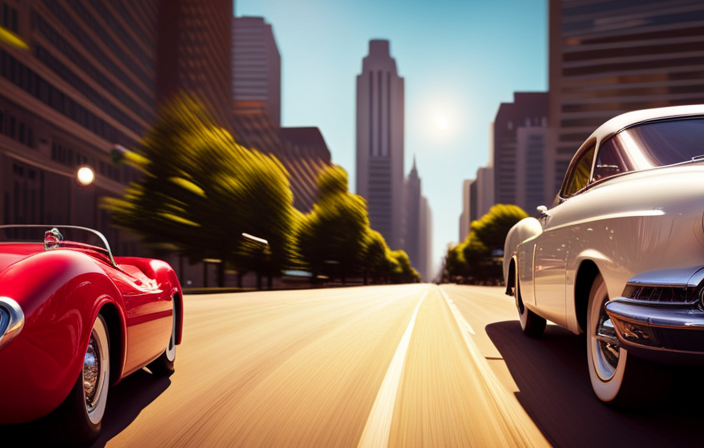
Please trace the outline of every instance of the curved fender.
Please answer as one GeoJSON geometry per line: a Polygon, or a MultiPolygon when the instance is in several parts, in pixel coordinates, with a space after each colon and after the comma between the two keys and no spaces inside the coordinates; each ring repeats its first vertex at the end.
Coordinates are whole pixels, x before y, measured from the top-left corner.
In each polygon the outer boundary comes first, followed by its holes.
{"type": "Polygon", "coordinates": [[[504,252],[504,264],[503,269],[505,283],[508,279],[508,271],[512,257],[518,252],[519,245],[530,239],[534,238],[543,233],[542,225],[536,218],[528,217],[520,221],[513,226],[508,233],[505,241],[504,252]]]}
{"type": "Polygon", "coordinates": [[[609,275],[609,271],[608,266],[612,265],[612,260],[598,250],[592,249],[587,249],[580,252],[571,262],[568,258],[566,277],[565,299],[566,309],[565,307],[567,328],[578,335],[580,331],[577,315],[576,304],[576,280],[578,269],[584,261],[590,261],[594,263],[602,275],[607,286],[608,293],[611,298],[615,297],[621,293],[623,288],[616,291],[618,287],[613,277],[609,275]]]}
{"type": "Polygon", "coordinates": [[[122,298],[115,286],[91,257],[79,252],[66,250],[39,253],[16,263],[0,273],[0,296],[12,297],[20,304],[25,316],[25,326],[17,338],[0,351],[0,384],[7,385],[0,397],[0,423],[17,423],[37,419],[53,411],[68,395],[80,373],[92,325],[102,306],[108,303],[115,304],[121,321],[122,345],[124,349],[125,323],[122,298]]]}
{"type": "Polygon", "coordinates": [[[171,266],[166,262],[162,260],[133,257],[119,257],[118,262],[132,265],[137,267],[149,278],[156,280],[158,287],[170,295],[176,298],[176,304],[178,312],[177,321],[176,345],[180,344],[182,340],[183,320],[183,301],[181,285],[175,272],[171,266]]]}
{"type": "Polygon", "coordinates": [[[183,319],[184,315],[183,308],[183,296],[180,283],[176,274],[172,267],[164,261],[154,259],[150,261],[150,265],[155,272],[157,281],[162,287],[166,291],[175,298],[178,312],[176,326],[177,326],[176,341],[177,345],[181,344],[183,329],[183,319]]]}

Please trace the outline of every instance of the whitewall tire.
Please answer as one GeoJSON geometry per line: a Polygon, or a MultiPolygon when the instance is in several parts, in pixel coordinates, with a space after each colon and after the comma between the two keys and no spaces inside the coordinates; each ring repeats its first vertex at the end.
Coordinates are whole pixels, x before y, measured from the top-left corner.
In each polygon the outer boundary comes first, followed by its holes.
{"type": "Polygon", "coordinates": [[[638,407],[662,401],[668,393],[672,373],[670,368],[632,356],[620,345],[614,328],[605,310],[604,306],[609,299],[606,284],[599,273],[593,283],[590,293],[587,314],[587,354],[590,380],[594,392],[601,401],[616,407],[638,407]]]}

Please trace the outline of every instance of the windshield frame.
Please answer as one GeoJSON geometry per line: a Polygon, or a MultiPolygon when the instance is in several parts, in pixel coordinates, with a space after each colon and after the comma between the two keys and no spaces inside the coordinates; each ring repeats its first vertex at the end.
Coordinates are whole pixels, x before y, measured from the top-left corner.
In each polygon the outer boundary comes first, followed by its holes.
{"type": "MultiPolygon", "coordinates": [[[[11,224],[9,225],[0,225],[0,230],[11,229],[42,228],[49,232],[53,229],[71,229],[85,231],[96,235],[105,246],[105,248],[78,241],[69,240],[65,240],[58,242],[58,247],[83,250],[88,249],[97,251],[108,258],[113,267],[119,268],[114,258],[108,241],[102,233],[94,229],[86,227],[71,225],[53,225],[31,224],[11,224]]],[[[0,241],[0,244],[16,243],[8,241],[9,242],[0,241]]],[[[20,242],[23,243],[31,243],[35,241],[20,242]]],[[[36,243],[42,244],[43,241],[36,241],[36,243]]]]}

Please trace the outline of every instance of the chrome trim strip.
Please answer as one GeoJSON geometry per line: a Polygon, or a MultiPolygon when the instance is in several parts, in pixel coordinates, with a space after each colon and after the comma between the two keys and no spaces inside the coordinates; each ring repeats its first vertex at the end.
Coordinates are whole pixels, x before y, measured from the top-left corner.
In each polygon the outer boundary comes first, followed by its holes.
{"type": "Polygon", "coordinates": [[[675,268],[658,270],[641,273],[628,280],[627,285],[659,287],[696,287],[704,278],[704,267],[700,266],[690,266],[675,268]]]}
{"type": "MultiPolygon", "coordinates": [[[[640,306],[645,306],[669,308],[687,306],[685,305],[691,306],[696,305],[699,301],[699,299],[692,300],[687,302],[674,302],[654,301],[650,301],[630,298],[628,297],[618,297],[618,301],[635,305],[640,306]]],[[[663,287],[661,286],[653,286],[656,287],[663,287]]]]}
{"type": "Polygon", "coordinates": [[[0,335],[0,350],[1,350],[14,339],[18,336],[24,327],[25,321],[24,313],[18,303],[14,300],[8,297],[0,297],[0,306],[9,313],[9,323],[4,333],[0,335]]]}
{"type": "Polygon", "coordinates": [[[610,317],[614,319],[651,327],[670,329],[689,330],[704,330],[704,312],[685,306],[677,308],[667,308],[648,306],[641,304],[636,305],[617,298],[608,302],[605,306],[606,310],[610,317]]]}
{"type": "Polygon", "coordinates": [[[119,268],[117,264],[114,259],[110,246],[105,236],[101,233],[96,230],[90,228],[78,226],[70,225],[42,225],[28,224],[26,225],[0,225],[0,230],[10,228],[47,228],[51,229],[58,228],[59,230],[62,228],[75,229],[80,230],[87,231],[96,235],[103,243],[108,252],[108,256],[112,264],[115,268],[119,268]]]}

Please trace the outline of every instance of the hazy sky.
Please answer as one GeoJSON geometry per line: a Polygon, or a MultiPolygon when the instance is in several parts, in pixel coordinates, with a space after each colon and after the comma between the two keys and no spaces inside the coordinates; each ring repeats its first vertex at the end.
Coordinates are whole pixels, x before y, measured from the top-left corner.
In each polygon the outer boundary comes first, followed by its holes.
{"type": "Polygon", "coordinates": [[[396,59],[399,75],[405,78],[405,174],[409,173],[415,154],[424,195],[428,198],[433,216],[433,268],[438,269],[448,243],[458,241],[462,180],[475,177],[477,168],[488,163],[490,125],[501,102],[511,102],[515,91],[547,91],[547,0],[434,0],[235,0],[235,16],[262,16],[272,25],[282,60],[282,126],[316,126],[320,128],[331,151],[333,162],[345,168],[349,174],[351,191],[355,192],[355,85],[370,39],[381,38],[391,40],[391,55],[396,59]],[[437,124],[440,117],[446,118],[447,127],[441,130],[437,124]]]}

